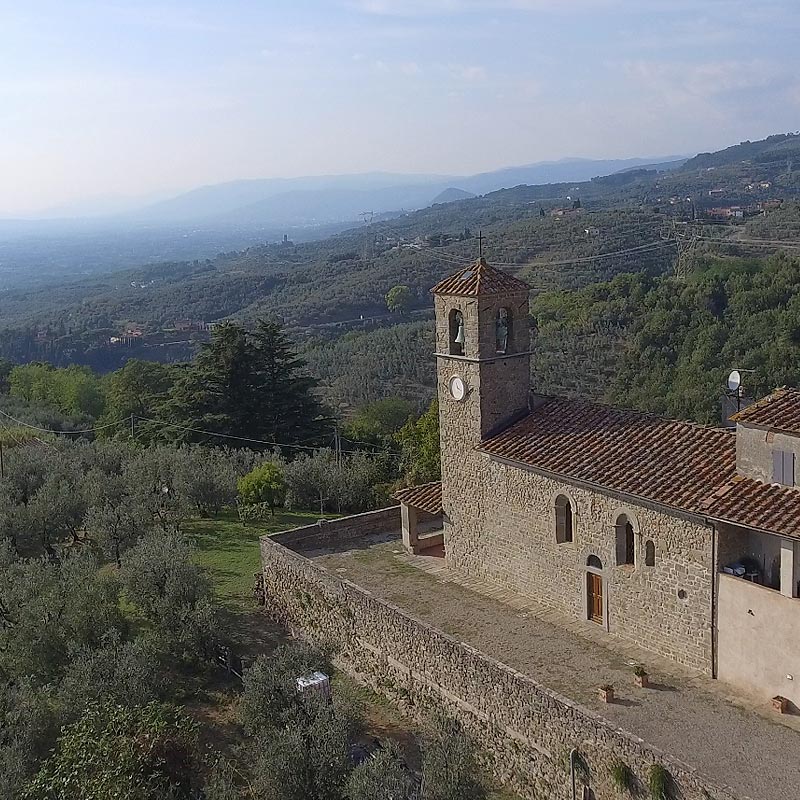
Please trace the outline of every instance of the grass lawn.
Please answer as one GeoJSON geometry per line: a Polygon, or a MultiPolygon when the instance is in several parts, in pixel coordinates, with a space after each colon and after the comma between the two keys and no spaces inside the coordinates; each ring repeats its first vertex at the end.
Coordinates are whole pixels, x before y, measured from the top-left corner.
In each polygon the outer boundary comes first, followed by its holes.
{"type": "Polygon", "coordinates": [[[235,511],[230,511],[211,518],[195,519],[185,522],[184,529],[197,546],[197,560],[208,572],[213,584],[216,597],[221,604],[234,611],[253,611],[252,591],[253,587],[253,574],[258,571],[260,562],[259,541],[260,536],[314,523],[321,517],[317,514],[302,512],[276,512],[275,516],[266,520],[249,522],[245,527],[240,521],[235,511]]]}

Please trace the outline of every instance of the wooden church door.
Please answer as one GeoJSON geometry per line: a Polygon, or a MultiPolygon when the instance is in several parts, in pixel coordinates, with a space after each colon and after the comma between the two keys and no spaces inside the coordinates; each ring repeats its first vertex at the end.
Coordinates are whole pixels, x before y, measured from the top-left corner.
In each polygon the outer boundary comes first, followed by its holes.
{"type": "Polygon", "coordinates": [[[599,624],[603,624],[603,609],[602,576],[588,571],[587,576],[587,604],[588,618],[593,621],[599,624]]]}

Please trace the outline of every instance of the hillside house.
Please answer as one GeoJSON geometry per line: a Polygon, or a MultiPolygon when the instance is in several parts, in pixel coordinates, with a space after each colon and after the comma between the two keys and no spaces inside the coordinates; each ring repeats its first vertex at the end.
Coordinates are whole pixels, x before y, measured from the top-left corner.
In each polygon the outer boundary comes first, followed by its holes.
{"type": "Polygon", "coordinates": [[[481,259],[434,286],[442,482],[400,492],[405,547],[417,553],[429,545],[441,548],[448,567],[530,596],[611,636],[644,647],[693,669],[766,696],[781,695],[800,707],[800,454],[800,391],[782,388],[736,415],[734,430],[713,428],[583,401],[537,395],[530,387],[529,287],[481,259]]]}

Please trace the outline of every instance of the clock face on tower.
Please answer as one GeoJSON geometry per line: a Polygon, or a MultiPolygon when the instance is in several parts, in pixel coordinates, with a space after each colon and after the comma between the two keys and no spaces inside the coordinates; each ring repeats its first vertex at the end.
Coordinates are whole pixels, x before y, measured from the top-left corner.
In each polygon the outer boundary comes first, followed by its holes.
{"type": "Polygon", "coordinates": [[[448,387],[451,397],[457,401],[462,401],[466,395],[466,387],[462,377],[455,375],[448,381],[448,387]]]}

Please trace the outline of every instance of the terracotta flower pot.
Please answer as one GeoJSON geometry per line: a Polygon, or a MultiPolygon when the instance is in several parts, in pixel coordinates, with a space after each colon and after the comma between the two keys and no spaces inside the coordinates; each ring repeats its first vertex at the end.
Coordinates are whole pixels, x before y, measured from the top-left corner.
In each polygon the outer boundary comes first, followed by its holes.
{"type": "Polygon", "coordinates": [[[788,699],[782,696],[776,696],[772,698],[772,707],[777,713],[784,714],[788,713],[789,702],[788,699]]]}
{"type": "Polygon", "coordinates": [[[598,691],[599,697],[603,702],[608,703],[612,703],[614,700],[614,690],[613,686],[603,686],[599,687],[598,691]]]}

